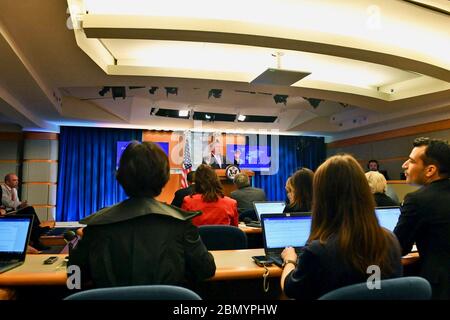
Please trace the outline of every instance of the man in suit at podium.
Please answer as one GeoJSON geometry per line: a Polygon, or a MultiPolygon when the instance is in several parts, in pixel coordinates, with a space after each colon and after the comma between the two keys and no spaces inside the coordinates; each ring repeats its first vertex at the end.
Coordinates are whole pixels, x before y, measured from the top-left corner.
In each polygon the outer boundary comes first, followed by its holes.
{"type": "Polygon", "coordinates": [[[226,157],[222,155],[222,147],[218,141],[216,141],[211,145],[211,149],[210,154],[204,157],[202,163],[205,164],[209,165],[214,169],[223,169],[227,167],[226,157]]]}

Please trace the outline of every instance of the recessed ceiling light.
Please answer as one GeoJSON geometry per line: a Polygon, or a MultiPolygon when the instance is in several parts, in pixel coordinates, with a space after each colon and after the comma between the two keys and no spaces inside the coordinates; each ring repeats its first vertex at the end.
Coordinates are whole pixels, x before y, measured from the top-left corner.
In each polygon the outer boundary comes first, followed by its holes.
{"type": "Polygon", "coordinates": [[[189,110],[179,110],[179,116],[182,117],[187,117],[189,114],[189,110]]]}

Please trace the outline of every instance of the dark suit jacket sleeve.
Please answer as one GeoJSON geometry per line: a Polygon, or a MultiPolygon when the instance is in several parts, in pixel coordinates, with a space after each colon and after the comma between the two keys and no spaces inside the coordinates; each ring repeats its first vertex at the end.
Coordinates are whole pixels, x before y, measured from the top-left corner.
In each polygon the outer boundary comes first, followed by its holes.
{"type": "Polygon", "coordinates": [[[89,245],[91,236],[91,231],[90,227],[84,227],[83,230],[83,236],[78,242],[76,246],[70,253],[68,265],[75,265],[79,267],[81,272],[82,282],[83,283],[90,280],[89,259],[89,245]]]}
{"type": "Polygon", "coordinates": [[[284,285],[284,292],[288,297],[298,299],[316,299],[319,295],[316,289],[320,279],[319,271],[320,269],[320,262],[318,257],[310,251],[306,249],[300,256],[298,262],[298,266],[286,277],[284,285]]]}
{"type": "Polygon", "coordinates": [[[187,275],[188,279],[195,280],[201,280],[206,279],[211,277],[215,274],[216,266],[212,254],[208,252],[205,246],[201,240],[199,235],[198,228],[189,222],[186,223],[185,240],[185,248],[184,248],[186,260],[186,265],[187,275]]]}
{"type": "Polygon", "coordinates": [[[181,208],[182,203],[184,198],[184,195],[181,194],[180,190],[177,190],[175,193],[174,198],[171,204],[177,207],[181,208]]]}
{"type": "Polygon", "coordinates": [[[412,250],[412,246],[415,241],[416,236],[421,224],[421,218],[419,212],[419,202],[413,194],[408,194],[405,198],[403,205],[401,207],[401,214],[394,230],[394,233],[397,237],[400,243],[402,250],[403,255],[407,254],[412,250]]]}

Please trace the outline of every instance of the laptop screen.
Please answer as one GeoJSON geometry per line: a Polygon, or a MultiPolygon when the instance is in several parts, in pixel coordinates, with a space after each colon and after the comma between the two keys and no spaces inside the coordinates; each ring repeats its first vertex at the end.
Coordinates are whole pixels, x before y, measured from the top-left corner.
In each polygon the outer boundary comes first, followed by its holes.
{"type": "Polygon", "coordinates": [[[375,213],[379,222],[380,226],[381,226],[391,231],[393,231],[395,227],[396,226],[401,212],[399,207],[379,207],[375,208],[375,213]]]}
{"type": "Polygon", "coordinates": [[[263,228],[265,249],[269,251],[272,249],[283,249],[289,246],[298,248],[305,246],[310,233],[311,223],[311,216],[303,214],[293,214],[287,215],[284,214],[280,215],[266,215],[262,216],[262,224],[263,228]]]}
{"type": "Polygon", "coordinates": [[[21,255],[25,253],[28,241],[30,229],[32,222],[32,216],[23,216],[19,217],[15,216],[0,218],[0,256],[15,255],[21,255]]]}
{"type": "Polygon", "coordinates": [[[254,206],[256,214],[259,220],[261,221],[261,214],[282,214],[285,207],[286,203],[281,201],[279,202],[254,202],[254,206]]]}

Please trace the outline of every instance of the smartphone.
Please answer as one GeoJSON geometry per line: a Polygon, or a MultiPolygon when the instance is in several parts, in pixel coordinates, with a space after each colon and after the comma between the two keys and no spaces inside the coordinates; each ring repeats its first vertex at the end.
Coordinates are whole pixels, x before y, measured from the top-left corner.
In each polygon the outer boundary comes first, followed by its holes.
{"type": "Polygon", "coordinates": [[[48,258],[47,258],[43,263],[47,265],[49,265],[55,263],[58,259],[58,257],[56,256],[52,256],[48,258]]]}
{"type": "Polygon", "coordinates": [[[273,260],[265,256],[252,256],[252,258],[257,265],[261,267],[272,265],[274,262],[273,260]]]}

